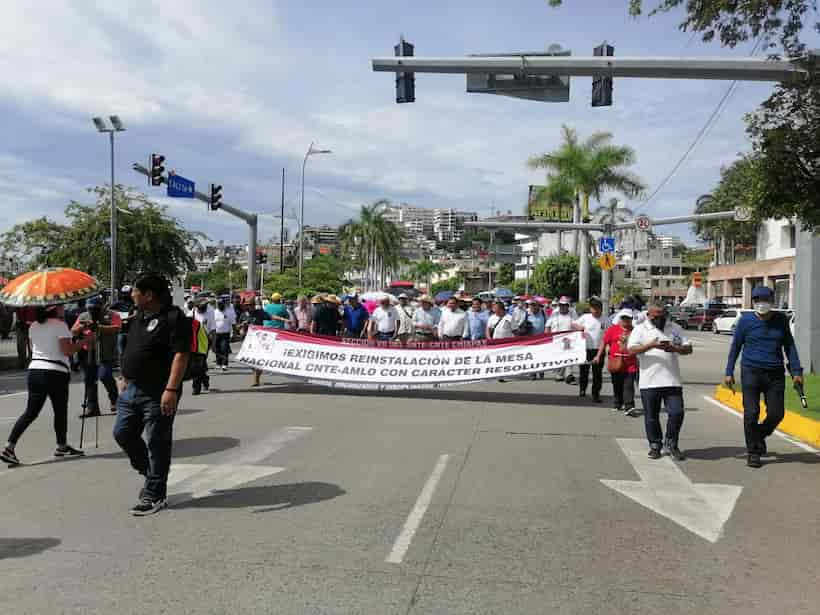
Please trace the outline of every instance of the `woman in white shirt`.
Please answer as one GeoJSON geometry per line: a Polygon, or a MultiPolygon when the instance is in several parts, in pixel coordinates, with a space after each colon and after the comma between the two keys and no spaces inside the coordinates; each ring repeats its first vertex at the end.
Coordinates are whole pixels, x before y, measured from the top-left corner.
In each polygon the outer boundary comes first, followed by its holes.
{"type": "Polygon", "coordinates": [[[235,321],[231,314],[227,309],[225,304],[220,302],[213,314],[215,327],[215,350],[217,366],[221,366],[223,372],[227,371],[229,355],[231,354],[231,348],[230,344],[232,328],[235,321]]]}
{"type": "Polygon", "coordinates": [[[87,334],[82,340],[74,342],[64,319],[64,310],[62,306],[51,306],[37,308],[36,322],[32,323],[29,332],[32,358],[28,368],[27,378],[28,398],[26,409],[16,422],[5,446],[0,453],[0,460],[17,466],[20,462],[15,453],[16,444],[29,426],[38,417],[48,397],[51,401],[54,413],[54,426],[57,446],[54,455],[58,457],[82,455],[84,452],[67,445],[67,420],[70,372],[67,357],[80,351],[84,344],[94,344],[96,340],[93,333],[87,334]]]}

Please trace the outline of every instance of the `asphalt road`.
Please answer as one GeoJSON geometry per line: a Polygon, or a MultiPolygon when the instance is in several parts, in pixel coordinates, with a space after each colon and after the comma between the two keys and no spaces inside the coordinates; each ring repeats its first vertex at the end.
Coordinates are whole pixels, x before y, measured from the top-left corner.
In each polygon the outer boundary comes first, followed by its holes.
{"type": "MultiPolygon", "coordinates": [[[[49,408],[18,444],[18,455],[32,465],[1,471],[0,596],[8,613],[203,613],[517,614],[521,613],[816,614],[820,600],[818,540],[820,536],[820,456],[774,437],[763,469],[745,467],[741,420],[704,399],[721,375],[729,338],[695,333],[696,352],[684,362],[686,388],[687,416],[680,445],[690,457],[676,466],[669,458],[646,466],[643,422],[579,400],[574,387],[547,381],[516,381],[402,394],[339,393],[268,377],[262,389],[247,389],[250,377],[242,367],[215,376],[211,393],[185,398],[176,425],[171,509],[145,519],[127,514],[141,484],[110,437],[111,417],[100,419],[100,449],[93,448],[94,422],[86,423],[86,458],[54,462],[49,408]]],[[[25,402],[25,394],[0,395],[0,429],[8,429],[25,402]]],[[[77,443],[80,421],[71,419],[71,441],[77,443]]],[[[74,384],[71,399],[82,399],[80,385],[74,384]]]]}

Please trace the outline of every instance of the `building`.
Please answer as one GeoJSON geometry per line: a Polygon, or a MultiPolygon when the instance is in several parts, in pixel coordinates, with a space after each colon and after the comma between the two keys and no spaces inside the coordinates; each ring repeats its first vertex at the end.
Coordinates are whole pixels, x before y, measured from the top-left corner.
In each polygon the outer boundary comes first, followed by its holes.
{"type": "Polygon", "coordinates": [[[792,220],[767,220],[759,226],[755,248],[755,258],[748,262],[714,266],[708,270],[707,297],[732,305],[751,309],[751,291],[755,286],[764,285],[771,287],[775,292],[775,307],[790,307],[793,303],[796,243],[797,228],[792,220]]]}
{"type": "Polygon", "coordinates": [[[478,214],[474,212],[469,212],[446,208],[428,208],[416,207],[403,203],[398,206],[390,206],[384,209],[384,218],[400,227],[407,238],[419,240],[429,240],[433,239],[440,242],[454,242],[460,240],[464,235],[463,223],[467,221],[478,221],[478,214]]]}
{"type": "Polygon", "coordinates": [[[515,264],[514,279],[519,280],[525,280],[531,273],[532,269],[540,260],[561,254],[567,253],[572,249],[572,232],[547,232],[536,235],[528,235],[516,233],[515,239],[518,250],[519,258],[515,264]]]}
{"type": "Polygon", "coordinates": [[[664,248],[671,248],[680,247],[684,245],[683,241],[679,237],[667,235],[656,235],[655,239],[659,247],[664,248]]]}
{"type": "Polygon", "coordinates": [[[456,242],[463,238],[464,234],[464,222],[478,221],[478,213],[449,209],[434,209],[433,232],[437,241],[442,242],[456,242]]]}

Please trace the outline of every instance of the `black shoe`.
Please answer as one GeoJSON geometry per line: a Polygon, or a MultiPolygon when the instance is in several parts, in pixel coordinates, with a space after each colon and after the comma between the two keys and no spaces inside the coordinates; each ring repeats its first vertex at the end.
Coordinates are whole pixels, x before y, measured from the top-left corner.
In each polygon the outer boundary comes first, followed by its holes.
{"type": "Polygon", "coordinates": [[[565,382],[568,384],[574,384],[576,381],[575,377],[571,375],[565,379],[565,382]]]}
{"type": "Polygon", "coordinates": [[[101,416],[101,413],[98,408],[97,410],[88,410],[85,412],[78,415],[78,418],[84,419],[88,418],[97,417],[101,416]]]}
{"type": "Polygon", "coordinates": [[[667,452],[671,457],[677,461],[682,461],[686,459],[685,455],[681,452],[676,445],[667,447],[667,452]]]}
{"type": "Polygon", "coordinates": [[[649,452],[648,453],[648,457],[652,459],[660,459],[662,455],[660,450],[655,448],[650,448],[649,452]]]}
{"type": "Polygon", "coordinates": [[[197,396],[201,394],[201,391],[195,390],[193,390],[191,394],[193,396],[197,396]]]}
{"type": "Polygon", "coordinates": [[[753,468],[761,468],[762,464],[761,459],[759,454],[749,453],[747,459],[747,466],[753,468]]]}
{"type": "Polygon", "coordinates": [[[761,438],[760,455],[762,456],[766,456],[768,452],[767,450],[767,446],[766,442],[764,438],[761,438]]]}
{"type": "Polygon", "coordinates": [[[583,398],[586,397],[586,392],[585,390],[581,390],[579,393],[579,397],[583,398]]]}
{"type": "Polygon", "coordinates": [[[533,381],[537,379],[537,374],[531,374],[529,377],[529,379],[533,381]]]}
{"type": "Polygon", "coordinates": [[[164,498],[154,502],[150,497],[143,495],[140,500],[131,510],[131,514],[134,516],[146,516],[154,514],[167,507],[167,502],[164,498]]]}
{"type": "Polygon", "coordinates": [[[630,417],[634,417],[635,415],[635,408],[636,407],[627,405],[623,407],[623,410],[625,415],[630,417]]]}
{"type": "Polygon", "coordinates": [[[616,403],[612,406],[611,410],[614,412],[621,412],[623,411],[623,407],[620,405],[616,403]]]}
{"type": "Polygon", "coordinates": [[[603,401],[600,395],[593,394],[595,395],[592,396],[593,402],[598,403],[602,403],[603,401]]]}
{"type": "Polygon", "coordinates": [[[4,447],[0,453],[0,459],[4,462],[11,465],[20,465],[20,461],[17,457],[14,450],[8,447],[4,447]]]}
{"type": "Polygon", "coordinates": [[[55,451],[54,455],[55,457],[78,456],[83,456],[84,454],[83,450],[76,449],[68,445],[58,446],[55,451]]]}

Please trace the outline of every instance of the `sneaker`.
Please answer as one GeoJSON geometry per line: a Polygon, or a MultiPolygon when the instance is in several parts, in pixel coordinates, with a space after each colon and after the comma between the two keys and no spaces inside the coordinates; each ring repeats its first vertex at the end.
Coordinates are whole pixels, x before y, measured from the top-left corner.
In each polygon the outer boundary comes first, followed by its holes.
{"type": "Polygon", "coordinates": [[[759,454],[749,453],[747,459],[747,466],[753,468],[761,468],[762,464],[761,459],[759,454]]]}
{"type": "Polygon", "coordinates": [[[223,365],[221,368],[223,373],[226,372],[227,372],[228,367],[223,365]]]}
{"type": "Polygon", "coordinates": [[[648,453],[648,457],[652,459],[660,459],[662,455],[660,450],[656,448],[650,448],[649,452],[648,453]]]}
{"type": "Polygon", "coordinates": [[[621,412],[623,411],[623,407],[617,404],[616,404],[610,409],[614,412],[621,412]]]}
{"type": "Polygon", "coordinates": [[[626,416],[632,417],[636,416],[635,410],[635,406],[623,406],[623,411],[626,416]]]}
{"type": "Polygon", "coordinates": [[[84,454],[83,450],[76,449],[68,445],[58,446],[55,451],[54,455],[55,457],[76,456],[83,456],[84,454]]]}
{"type": "Polygon", "coordinates": [[[78,418],[84,419],[88,418],[97,417],[101,416],[101,413],[99,409],[95,410],[88,410],[85,412],[78,415],[78,418]]]}
{"type": "Polygon", "coordinates": [[[667,447],[667,452],[674,460],[678,461],[682,461],[686,459],[685,455],[684,455],[675,444],[671,446],[667,447]]]}
{"type": "Polygon", "coordinates": [[[571,375],[565,379],[565,382],[568,384],[574,384],[576,381],[575,377],[571,375]]]}
{"type": "Polygon", "coordinates": [[[13,448],[5,447],[0,452],[0,458],[4,462],[11,465],[20,465],[20,461],[17,457],[13,448]]]}
{"type": "Polygon", "coordinates": [[[134,516],[146,516],[154,514],[167,507],[167,501],[164,499],[153,501],[149,496],[142,495],[139,502],[131,509],[131,514],[134,516]]]}

